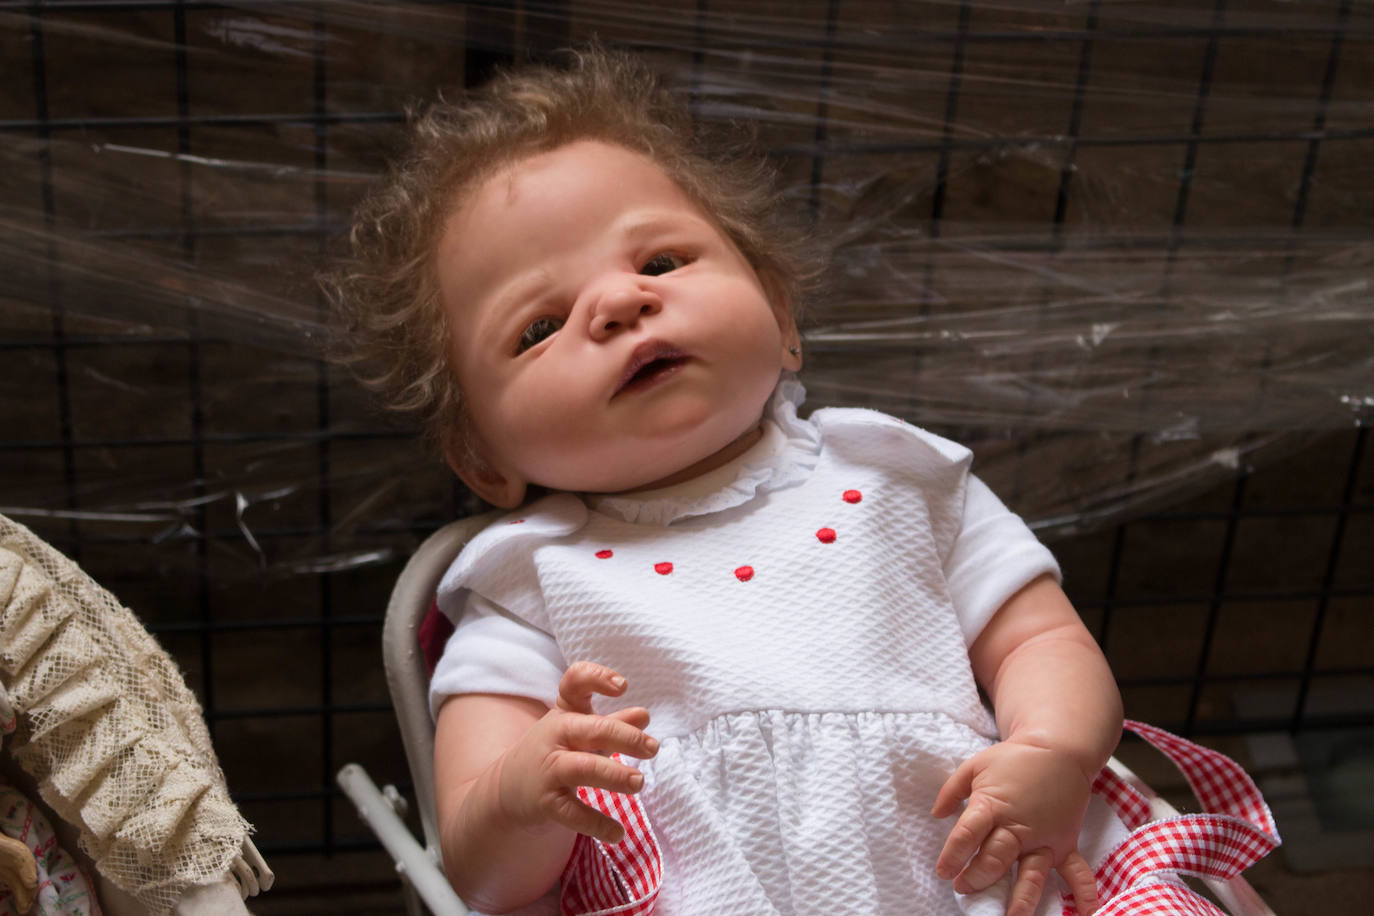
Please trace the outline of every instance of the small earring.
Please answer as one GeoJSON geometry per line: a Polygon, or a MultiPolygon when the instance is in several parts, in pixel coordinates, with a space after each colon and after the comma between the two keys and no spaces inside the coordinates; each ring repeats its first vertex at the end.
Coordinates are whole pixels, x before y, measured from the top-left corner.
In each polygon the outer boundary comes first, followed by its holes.
{"type": "Polygon", "coordinates": [[[796,356],[800,355],[800,347],[793,345],[788,348],[789,355],[796,356]]]}

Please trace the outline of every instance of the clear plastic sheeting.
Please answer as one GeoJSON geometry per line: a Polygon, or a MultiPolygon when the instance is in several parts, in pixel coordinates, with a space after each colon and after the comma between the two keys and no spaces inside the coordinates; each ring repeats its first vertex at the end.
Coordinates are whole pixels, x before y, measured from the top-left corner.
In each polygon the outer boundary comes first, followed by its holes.
{"type": "Polygon", "coordinates": [[[1320,433],[1370,422],[1374,401],[1374,8],[1362,2],[954,2],[526,2],[502,3],[0,3],[0,399],[0,510],[97,559],[108,543],[126,544],[124,575],[172,578],[193,569],[213,580],[310,576],[382,562],[410,551],[419,533],[476,506],[403,424],[378,414],[351,380],[317,359],[328,316],[313,277],[346,232],[351,207],[397,149],[408,106],[480,81],[496,67],[593,38],[644,53],[701,121],[746,123],[780,169],[786,203],[807,224],[830,271],[804,310],[809,404],[873,405],[974,446],[980,473],[1034,524],[1052,535],[1120,520],[1264,461],[1320,433]]]}

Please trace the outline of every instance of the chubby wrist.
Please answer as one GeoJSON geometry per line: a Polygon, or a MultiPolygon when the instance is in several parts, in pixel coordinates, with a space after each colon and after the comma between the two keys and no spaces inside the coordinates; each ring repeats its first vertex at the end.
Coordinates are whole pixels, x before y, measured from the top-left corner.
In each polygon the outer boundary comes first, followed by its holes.
{"type": "Polygon", "coordinates": [[[1007,742],[1041,749],[1064,757],[1075,765],[1091,786],[1115,749],[1121,735],[1121,727],[1118,722],[1109,738],[1105,732],[1097,741],[1093,736],[1081,734],[1065,734],[1049,728],[1030,727],[1015,729],[1002,740],[1007,742]]]}
{"type": "MultiPolygon", "coordinates": [[[[504,775],[509,756],[503,755],[494,762],[482,776],[491,779],[488,788],[489,809],[483,824],[487,830],[521,836],[534,840],[561,835],[571,835],[572,831],[551,819],[538,816],[531,811],[522,809],[518,804],[513,806],[509,801],[512,796],[519,797],[519,790],[504,785],[504,775]]],[[[515,782],[519,783],[518,777],[511,777],[515,782]]]]}
{"type": "Polygon", "coordinates": [[[537,899],[556,881],[571,853],[573,837],[571,831],[551,821],[530,821],[508,805],[502,790],[502,756],[473,779],[449,830],[441,830],[445,869],[452,885],[467,905],[481,912],[504,912],[537,899]]]}
{"type": "Polygon", "coordinates": [[[1076,693],[1063,682],[1051,693],[1020,692],[1009,695],[1012,702],[998,709],[998,722],[1005,740],[1055,751],[1072,759],[1091,784],[1117,748],[1122,733],[1123,713],[1120,695],[1108,674],[1097,682],[1087,678],[1072,678],[1079,686],[1076,693]]]}
{"type": "Polygon", "coordinates": [[[502,784],[503,757],[496,760],[473,779],[471,785],[458,810],[457,815],[465,845],[483,845],[489,843],[491,837],[512,836],[526,833],[529,827],[508,804],[502,784]]]}

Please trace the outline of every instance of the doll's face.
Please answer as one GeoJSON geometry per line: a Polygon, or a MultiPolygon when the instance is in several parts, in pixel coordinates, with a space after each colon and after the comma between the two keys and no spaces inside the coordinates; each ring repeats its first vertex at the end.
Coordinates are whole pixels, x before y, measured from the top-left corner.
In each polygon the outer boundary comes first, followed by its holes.
{"type": "Polygon", "coordinates": [[[450,352],[484,467],[477,467],[450,449],[450,463],[469,486],[495,505],[510,507],[522,502],[527,483],[565,491],[618,492],[689,477],[727,460],[756,437],[763,407],[783,368],[799,368],[796,330],[786,303],[772,303],[751,265],[714,223],[660,168],[638,153],[599,141],[579,141],[517,161],[478,186],[450,216],[437,250],[437,277],[451,331],[450,352]]]}

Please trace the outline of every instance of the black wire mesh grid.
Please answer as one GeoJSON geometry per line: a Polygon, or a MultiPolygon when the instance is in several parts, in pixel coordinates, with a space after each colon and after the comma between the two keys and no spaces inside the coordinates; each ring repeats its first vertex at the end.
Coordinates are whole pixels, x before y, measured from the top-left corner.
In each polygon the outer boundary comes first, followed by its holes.
{"type": "MultiPolygon", "coordinates": [[[[1313,692],[1374,675],[1368,650],[1370,577],[1341,571],[1371,565],[1356,554],[1368,545],[1374,472],[1364,427],[1321,437],[1268,478],[1240,470],[1230,485],[1175,508],[1060,544],[1071,594],[1117,665],[1129,708],[1159,705],[1166,725],[1195,736],[1374,725],[1371,706],[1317,707],[1313,692]],[[1277,583],[1248,573],[1263,560],[1261,531],[1276,526],[1303,533],[1305,569],[1277,583]],[[1240,684],[1281,685],[1281,702],[1249,714],[1229,703],[1209,705],[1211,692],[1240,684]],[[1318,465],[1330,485],[1303,498],[1268,500],[1267,480],[1318,465]],[[1265,625],[1256,620],[1279,622],[1281,649],[1267,662],[1219,646],[1247,647],[1265,625]],[[1146,665],[1120,665],[1119,659],[1167,626],[1187,636],[1167,641],[1146,665]],[[1191,571],[1182,586],[1151,593],[1148,569],[1181,562],[1191,571]],[[1326,653],[1332,640],[1353,651],[1326,653]]],[[[199,573],[190,594],[161,595],[155,584],[123,582],[149,602],[189,599],[197,614],[161,622],[152,613],[150,627],[173,650],[198,690],[234,787],[251,820],[281,822],[265,813],[274,808],[304,827],[285,842],[263,835],[267,856],[375,848],[340,811],[333,773],[352,756],[348,736],[365,729],[396,745],[384,693],[342,690],[339,645],[376,647],[386,586],[400,567],[398,558],[359,571],[323,572],[292,581],[288,597],[306,612],[223,615],[213,592],[212,544],[240,537],[240,529],[202,506],[191,519],[199,573]],[[262,664],[313,667],[316,700],[296,703],[245,705],[222,695],[222,646],[235,639],[270,645],[289,632],[297,637],[286,654],[264,655],[262,664]],[[276,777],[238,779],[245,754],[225,750],[226,744],[255,744],[276,727],[289,728],[316,749],[312,760],[276,766],[276,777]]],[[[42,335],[0,342],[7,354],[38,350],[51,356],[53,399],[57,436],[28,439],[12,430],[0,442],[0,454],[17,470],[46,462],[61,469],[68,521],[36,522],[37,531],[79,561],[119,581],[120,537],[89,533],[79,523],[83,470],[102,455],[176,450],[190,461],[189,475],[203,489],[208,455],[245,444],[306,443],[320,482],[312,519],[254,531],[258,539],[328,539],[338,520],[328,484],[338,450],[357,440],[393,441],[399,434],[389,429],[339,432],[333,420],[337,388],[326,366],[317,362],[314,414],[291,429],[228,434],[207,429],[204,415],[207,358],[219,342],[200,331],[196,311],[189,308],[185,336],[131,338],[70,331],[65,324],[60,278],[55,271],[50,287],[51,329],[42,335]],[[145,348],[183,373],[186,432],[168,436],[84,435],[73,429],[72,366],[88,353],[145,348]]],[[[172,132],[177,152],[191,155],[197,130],[249,131],[288,124],[312,136],[313,170],[327,174],[330,131],[357,124],[393,125],[404,120],[401,110],[341,112],[326,105],[325,21],[315,17],[314,98],[310,109],[230,115],[193,114],[187,21],[201,11],[272,4],[56,2],[0,4],[0,14],[24,19],[32,85],[31,116],[0,120],[0,137],[54,138],[172,132]],[[47,29],[51,16],[103,18],[125,14],[164,18],[175,53],[166,103],[150,115],[57,116],[47,90],[53,61],[47,29]]],[[[1039,140],[1063,152],[1063,176],[1050,220],[1056,234],[1071,202],[1074,155],[1095,146],[1164,147],[1183,150],[1172,223],[1175,231],[1186,226],[1198,152],[1208,143],[1301,144],[1306,148],[1289,227],[1303,229],[1314,166],[1325,145],[1370,139],[1374,129],[1329,129],[1324,120],[1353,2],[1333,3],[1329,26],[1304,37],[1329,44],[1323,85],[1303,129],[1250,135],[1206,134],[1203,127],[1216,55],[1230,39],[1264,31],[1227,27],[1225,0],[1217,0],[1208,28],[1156,29],[1161,48],[1183,41],[1205,45],[1188,131],[1106,139],[1080,135],[1080,112],[1099,32],[1097,1],[1087,4],[1081,31],[981,32],[970,26],[971,5],[960,4],[954,29],[929,31],[922,40],[948,47],[950,58],[942,140],[890,146],[883,155],[936,154],[940,162],[928,221],[933,237],[941,230],[949,155],[957,147],[997,147],[1002,138],[954,138],[966,50],[979,44],[1034,41],[1078,48],[1077,92],[1067,132],[1039,140]]],[[[515,57],[516,17],[538,11],[543,24],[534,52],[567,43],[570,3],[472,4],[463,60],[465,82],[472,85],[515,57]]],[[[180,207],[159,226],[127,230],[127,235],[174,240],[190,264],[214,238],[193,213],[189,170],[183,167],[180,207]]],[[[319,254],[340,227],[323,178],[313,184],[314,220],[237,230],[271,238],[302,239],[319,254]]],[[[47,146],[38,145],[41,209],[51,226],[58,210],[47,146]]],[[[824,113],[812,139],[813,187],[819,185],[824,157],[846,155],[844,144],[829,144],[824,113]]],[[[447,502],[411,526],[417,537],[472,505],[455,489],[447,502]]],[[[829,66],[840,3],[830,0],[822,55],[829,66]]],[[[404,769],[394,756],[378,763],[382,777],[404,782],[404,769]]],[[[148,608],[106,578],[106,583],[142,613],[148,608]]],[[[1170,259],[1187,244],[1179,231],[1168,246],[1170,259]]],[[[290,7],[308,24],[315,4],[290,7]]],[[[24,486],[18,473],[6,487],[24,486]]]]}

